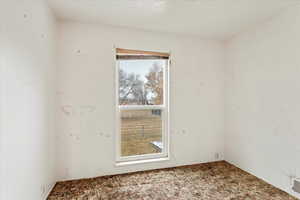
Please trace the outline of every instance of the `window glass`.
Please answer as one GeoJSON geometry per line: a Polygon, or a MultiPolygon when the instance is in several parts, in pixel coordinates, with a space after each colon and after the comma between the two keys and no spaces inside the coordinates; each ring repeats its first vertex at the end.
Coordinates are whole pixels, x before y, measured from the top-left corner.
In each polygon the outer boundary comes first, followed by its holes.
{"type": "Polygon", "coordinates": [[[164,94],[163,87],[164,72],[165,60],[119,60],[119,105],[163,105],[163,95],[164,94]]]}
{"type": "Polygon", "coordinates": [[[142,155],[147,154],[160,153],[163,147],[162,136],[162,111],[159,109],[145,109],[141,110],[122,110],[121,113],[121,156],[125,156],[142,155]]]}

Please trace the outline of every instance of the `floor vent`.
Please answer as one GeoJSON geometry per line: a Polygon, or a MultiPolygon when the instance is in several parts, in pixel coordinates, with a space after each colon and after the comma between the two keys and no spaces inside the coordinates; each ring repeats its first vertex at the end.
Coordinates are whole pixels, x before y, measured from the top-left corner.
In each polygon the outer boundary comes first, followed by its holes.
{"type": "Polygon", "coordinates": [[[294,189],[292,190],[298,193],[300,193],[300,180],[294,180],[294,185],[292,189],[294,189]]]}

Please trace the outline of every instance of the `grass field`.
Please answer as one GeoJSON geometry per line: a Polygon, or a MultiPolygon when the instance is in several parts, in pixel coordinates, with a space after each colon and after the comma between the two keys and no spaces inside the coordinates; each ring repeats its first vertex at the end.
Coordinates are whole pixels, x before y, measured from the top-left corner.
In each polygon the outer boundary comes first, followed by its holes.
{"type": "Polygon", "coordinates": [[[138,117],[134,115],[130,116],[122,116],[121,125],[121,155],[123,156],[140,155],[160,152],[159,148],[155,148],[155,146],[150,142],[157,141],[162,141],[162,123],[161,116],[154,115],[148,114],[138,116],[138,117]]]}

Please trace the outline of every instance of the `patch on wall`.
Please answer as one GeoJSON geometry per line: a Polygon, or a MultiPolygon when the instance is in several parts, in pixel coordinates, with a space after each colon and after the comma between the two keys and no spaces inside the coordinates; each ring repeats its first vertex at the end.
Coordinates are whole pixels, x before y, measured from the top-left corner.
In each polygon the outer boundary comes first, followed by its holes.
{"type": "Polygon", "coordinates": [[[300,180],[294,180],[294,184],[292,188],[293,190],[294,191],[298,193],[300,193],[300,180]]]}

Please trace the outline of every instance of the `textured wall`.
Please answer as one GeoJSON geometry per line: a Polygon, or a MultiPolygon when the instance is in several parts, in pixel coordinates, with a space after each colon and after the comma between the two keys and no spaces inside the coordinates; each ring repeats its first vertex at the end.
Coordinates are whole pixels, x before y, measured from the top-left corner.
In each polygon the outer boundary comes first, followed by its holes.
{"type": "Polygon", "coordinates": [[[84,24],[67,22],[60,23],[59,34],[59,97],[60,101],[59,128],[59,167],[60,179],[70,179],[95,176],[179,165],[206,162],[215,160],[215,154],[220,153],[222,160],[223,148],[223,113],[223,89],[224,85],[223,68],[223,47],[218,41],[206,41],[193,37],[189,37],[130,30],[94,24],[84,24]],[[115,73],[114,46],[125,48],[165,51],[171,51],[172,57],[172,65],[170,71],[170,119],[171,127],[170,138],[171,157],[170,161],[119,167],[115,167],[115,140],[116,130],[115,107],[115,73]]]}
{"type": "Polygon", "coordinates": [[[2,62],[0,77],[2,85],[1,90],[1,123],[1,173],[2,193],[0,199],[7,200],[38,200],[45,199],[48,192],[55,182],[57,177],[55,170],[55,141],[56,124],[55,120],[56,98],[55,92],[56,84],[55,78],[56,74],[55,55],[55,21],[45,2],[41,0],[28,0],[24,1],[14,0],[2,0],[0,8],[1,18],[1,64],[2,62]]]}
{"type": "Polygon", "coordinates": [[[238,36],[228,43],[227,53],[226,82],[226,138],[225,142],[226,146],[225,159],[278,187],[300,197],[291,191],[293,177],[300,177],[300,150],[299,146],[300,136],[300,125],[299,121],[300,109],[300,59],[299,55],[300,47],[300,7],[295,7],[259,26],[254,30],[249,31],[238,36]]]}

